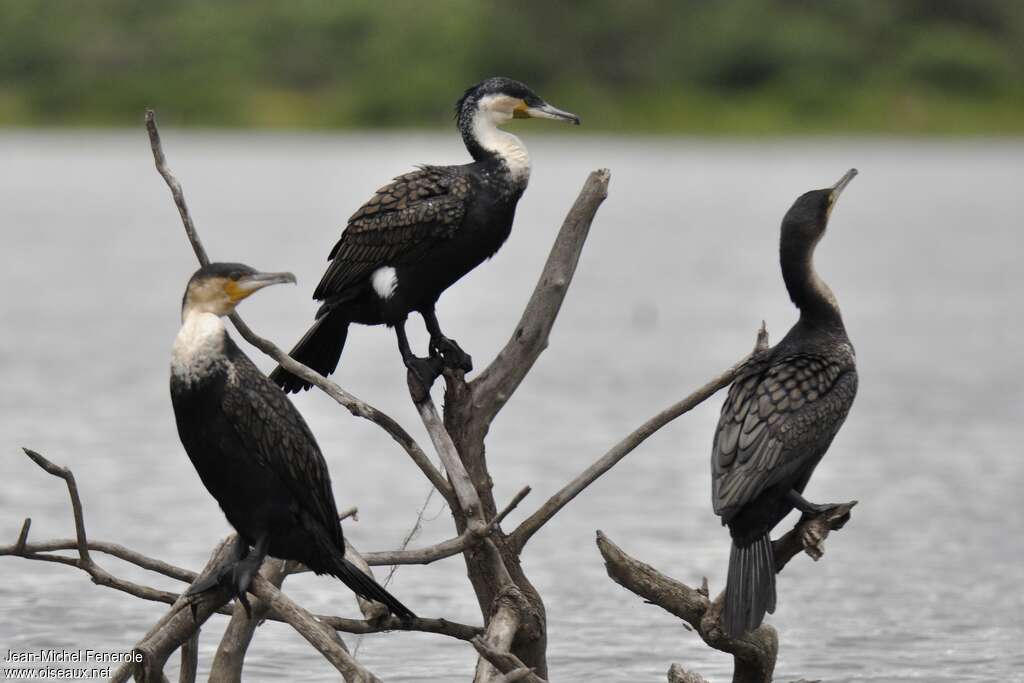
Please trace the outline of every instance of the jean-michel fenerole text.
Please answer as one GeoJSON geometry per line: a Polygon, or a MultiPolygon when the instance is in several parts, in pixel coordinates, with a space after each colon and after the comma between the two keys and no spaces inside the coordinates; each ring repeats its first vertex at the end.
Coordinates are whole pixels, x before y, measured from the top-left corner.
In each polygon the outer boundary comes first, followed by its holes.
{"type": "Polygon", "coordinates": [[[63,662],[74,663],[138,663],[142,661],[142,653],[135,651],[104,651],[89,649],[79,649],[75,650],[51,648],[47,649],[18,651],[8,649],[4,661],[10,663],[59,663],[63,662]]]}

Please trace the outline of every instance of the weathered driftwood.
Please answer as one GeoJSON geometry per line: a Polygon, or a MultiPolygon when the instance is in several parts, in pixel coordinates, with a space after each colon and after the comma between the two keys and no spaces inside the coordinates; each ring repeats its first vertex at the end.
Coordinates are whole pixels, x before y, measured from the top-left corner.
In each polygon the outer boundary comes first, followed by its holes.
{"type": "MultiPolygon", "coordinates": [[[[712,600],[705,579],[701,588],[693,588],[630,556],[600,531],[597,531],[597,544],[605,563],[609,577],[621,586],[682,619],[712,648],[732,654],[734,658],[733,683],[771,683],[778,650],[778,635],[772,626],[764,624],[754,631],[734,639],[724,634],[719,623],[725,591],[712,600]]],[[[838,506],[813,518],[799,521],[796,526],[773,544],[777,572],[781,571],[792,558],[802,551],[816,560],[823,555],[823,544],[830,532],[841,528],[850,519],[850,512],[856,501],[838,506]]],[[[685,681],[684,674],[694,681],[704,680],[674,664],[669,679],[685,681]]]]}

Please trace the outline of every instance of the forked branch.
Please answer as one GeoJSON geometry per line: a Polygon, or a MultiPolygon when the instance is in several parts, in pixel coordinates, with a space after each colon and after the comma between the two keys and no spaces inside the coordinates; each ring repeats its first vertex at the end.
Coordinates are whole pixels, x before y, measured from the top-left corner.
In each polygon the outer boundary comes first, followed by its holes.
{"type": "MultiPolygon", "coordinates": [[[[774,628],[767,624],[738,638],[729,638],[719,625],[724,598],[724,591],[711,600],[706,580],[700,588],[692,588],[631,557],[598,530],[597,544],[605,562],[607,573],[612,580],[649,602],[660,607],[684,620],[712,648],[732,654],[734,658],[734,683],[771,683],[778,649],[778,637],[774,628]]],[[[777,573],[796,555],[803,551],[816,560],[823,555],[823,544],[830,532],[842,528],[850,518],[850,512],[856,500],[833,508],[810,519],[798,521],[795,527],[773,544],[777,573]]],[[[695,676],[678,668],[675,674],[695,676]]]]}

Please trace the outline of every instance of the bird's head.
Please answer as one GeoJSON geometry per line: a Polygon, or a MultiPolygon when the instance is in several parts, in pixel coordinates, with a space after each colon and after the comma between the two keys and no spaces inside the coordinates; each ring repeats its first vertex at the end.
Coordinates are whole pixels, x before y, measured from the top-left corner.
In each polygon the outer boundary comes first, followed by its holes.
{"type": "Polygon", "coordinates": [[[247,265],[238,263],[212,263],[197,270],[189,281],[182,301],[182,316],[184,320],[190,313],[211,313],[218,316],[226,316],[233,313],[238,303],[262,288],[276,284],[296,282],[295,276],[289,272],[271,273],[260,272],[247,265]]]}
{"type": "Polygon", "coordinates": [[[809,191],[800,196],[786,214],[783,220],[782,228],[783,234],[797,241],[813,243],[817,242],[825,232],[832,209],[843,190],[858,173],[856,169],[850,169],[836,184],[829,188],[809,191]]]}
{"type": "Polygon", "coordinates": [[[455,105],[456,115],[461,127],[470,126],[476,121],[483,119],[495,126],[509,122],[514,118],[544,118],[580,124],[580,119],[576,115],[559,109],[547,103],[525,84],[509,78],[501,77],[491,77],[469,88],[455,105]]]}

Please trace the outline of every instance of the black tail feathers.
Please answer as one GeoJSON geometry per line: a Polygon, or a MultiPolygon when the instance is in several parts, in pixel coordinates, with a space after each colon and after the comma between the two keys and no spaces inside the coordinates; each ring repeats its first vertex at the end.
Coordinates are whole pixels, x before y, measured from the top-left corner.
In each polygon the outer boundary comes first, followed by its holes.
{"type": "Polygon", "coordinates": [[[413,613],[380,585],[371,577],[365,574],[356,566],[342,557],[335,562],[333,568],[328,571],[338,578],[354,592],[366,599],[384,604],[392,614],[403,620],[416,618],[413,613]]]}
{"type": "MultiPolygon", "coordinates": [[[[347,336],[349,321],[329,312],[317,320],[290,352],[291,357],[325,376],[331,374],[337,367],[347,336]]],[[[311,388],[311,384],[278,366],[270,375],[270,379],[277,384],[287,393],[294,393],[311,388]]]]}
{"type": "Polygon", "coordinates": [[[733,541],[729,564],[728,577],[722,619],[723,629],[728,636],[735,638],[755,629],[762,623],[765,614],[774,612],[776,603],[775,565],[770,536],[766,533],[747,545],[738,545],[733,541]]]}

